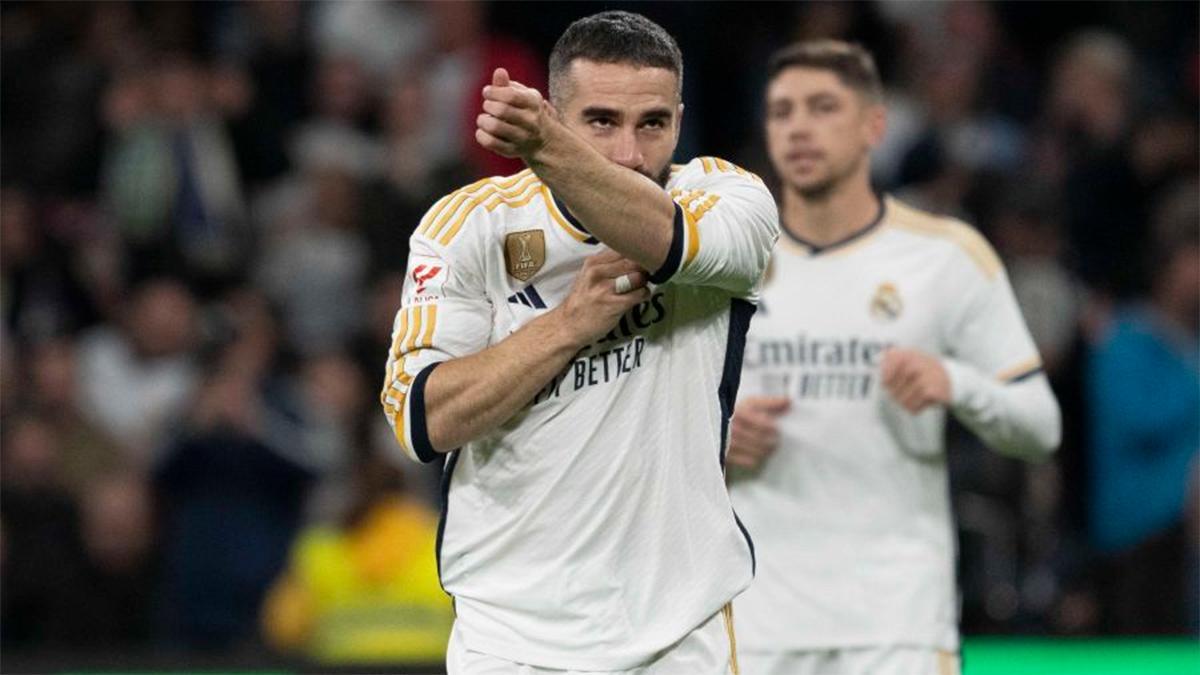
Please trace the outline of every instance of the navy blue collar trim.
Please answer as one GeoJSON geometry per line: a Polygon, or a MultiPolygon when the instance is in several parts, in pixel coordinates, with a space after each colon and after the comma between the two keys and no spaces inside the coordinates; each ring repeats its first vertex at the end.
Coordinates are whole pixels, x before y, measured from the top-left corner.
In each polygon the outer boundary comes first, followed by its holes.
{"type": "Polygon", "coordinates": [[[781,229],[784,235],[793,241],[810,249],[813,256],[847,245],[870,233],[882,223],[886,212],[886,203],[883,197],[877,196],[879,206],[876,216],[868,224],[851,234],[838,241],[824,245],[818,245],[808,241],[794,234],[781,222],[781,229]]]}
{"type": "MultiPolygon", "coordinates": [[[[555,196],[551,195],[555,204],[559,211],[568,222],[571,225],[584,233],[590,234],[586,227],[573,216],[564,203],[555,196]]],[[[590,236],[583,242],[591,245],[599,242],[594,236],[590,236]]]]}

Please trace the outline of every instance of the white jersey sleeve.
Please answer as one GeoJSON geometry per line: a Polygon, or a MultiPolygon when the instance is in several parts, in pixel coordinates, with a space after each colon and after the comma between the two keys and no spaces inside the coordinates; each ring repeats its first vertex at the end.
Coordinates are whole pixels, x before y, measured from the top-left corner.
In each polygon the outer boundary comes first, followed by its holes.
{"type": "MultiPolygon", "coordinates": [[[[457,236],[447,242],[422,234],[423,226],[410,239],[410,253],[402,293],[401,306],[394,321],[381,402],[399,445],[410,459],[430,463],[439,457],[429,442],[424,409],[424,387],[429,374],[443,361],[476,353],[488,346],[492,324],[492,308],[486,293],[484,280],[480,276],[483,266],[477,262],[476,239],[470,236],[457,236]]],[[[438,202],[422,220],[422,226],[440,211],[438,202]]]]}
{"type": "Polygon", "coordinates": [[[739,297],[752,296],[766,269],[771,250],[779,234],[778,213],[774,198],[758,177],[724,160],[710,157],[692,159],[671,181],[668,187],[676,208],[673,241],[665,262],[650,278],[657,285],[668,282],[722,288],[739,297]]]}
{"type": "Polygon", "coordinates": [[[964,310],[952,327],[949,337],[949,356],[943,360],[951,384],[952,410],[955,416],[991,447],[1007,455],[1024,458],[1040,458],[1055,450],[1061,439],[1061,413],[1042,369],[1042,362],[1024,320],[1007,276],[997,256],[983,239],[973,230],[963,236],[965,250],[974,261],[960,289],[965,289],[964,310]]]}
{"type": "Polygon", "coordinates": [[[1040,371],[1042,363],[1035,344],[1024,320],[1007,276],[999,258],[989,244],[969,226],[957,223],[952,227],[961,228],[958,238],[969,262],[964,260],[961,281],[950,286],[954,293],[962,293],[961,310],[950,325],[947,340],[950,356],[974,367],[983,373],[1002,381],[1016,381],[1040,371]]]}

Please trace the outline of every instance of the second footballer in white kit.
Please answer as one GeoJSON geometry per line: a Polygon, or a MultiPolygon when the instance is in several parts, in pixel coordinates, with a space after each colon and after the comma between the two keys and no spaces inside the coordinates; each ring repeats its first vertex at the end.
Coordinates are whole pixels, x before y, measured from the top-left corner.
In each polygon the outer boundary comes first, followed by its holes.
{"type": "Polygon", "coordinates": [[[782,183],[782,230],[748,340],[740,399],[734,418],[728,459],[733,503],[755,539],[759,565],[754,585],[735,602],[743,669],[747,675],[948,675],[959,671],[953,534],[943,437],[947,414],[953,414],[992,448],[1017,457],[1040,458],[1056,449],[1060,432],[1059,411],[999,259],[985,240],[967,225],[876,196],[869,185],[868,151],[882,137],[884,121],[879,81],[871,57],[859,47],[832,41],[796,45],[776,56],[769,70],[766,125],[770,156],[782,183]]]}

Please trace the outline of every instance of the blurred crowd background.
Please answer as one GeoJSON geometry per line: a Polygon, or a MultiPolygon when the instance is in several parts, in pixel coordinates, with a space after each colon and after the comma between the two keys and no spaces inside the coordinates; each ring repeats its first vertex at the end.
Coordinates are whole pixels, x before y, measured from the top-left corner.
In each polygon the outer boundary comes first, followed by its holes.
{"type": "Polygon", "coordinates": [[[481,176],[514,172],[520,166],[481,151],[471,139],[480,88],[497,65],[544,92],[546,54],[570,20],[610,7],[640,10],[676,34],[685,55],[685,123],[678,158],[717,154],[769,177],[761,137],[763,66],[770,51],[798,38],[836,37],[860,41],[877,54],[888,90],[891,126],[875,161],[877,187],[929,210],[958,216],[977,226],[1001,253],[1064,410],[1065,440],[1054,461],[1031,467],[991,454],[960,429],[952,429],[949,449],[960,542],[964,633],[1055,635],[1197,634],[1200,260],[1197,106],[1200,70],[1195,2],[545,3],[257,2],[4,2],[0,9],[0,366],[0,636],[4,659],[41,655],[120,662],[147,653],[324,661],[438,661],[452,615],[432,558],[439,506],[438,469],[400,462],[377,399],[411,231],[435,198],[481,176]]]}

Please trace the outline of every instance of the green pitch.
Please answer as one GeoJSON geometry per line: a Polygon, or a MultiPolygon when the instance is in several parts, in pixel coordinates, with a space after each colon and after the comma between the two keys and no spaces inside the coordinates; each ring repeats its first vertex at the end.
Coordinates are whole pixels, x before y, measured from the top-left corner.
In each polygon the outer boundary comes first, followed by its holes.
{"type": "Polygon", "coordinates": [[[1200,641],[1192,639],[1150,639],[1144,638],[1114,639],[1043,640],[994,637],[965,639],[963,649],[964,675],[1200,675],[1200,641]]]}

